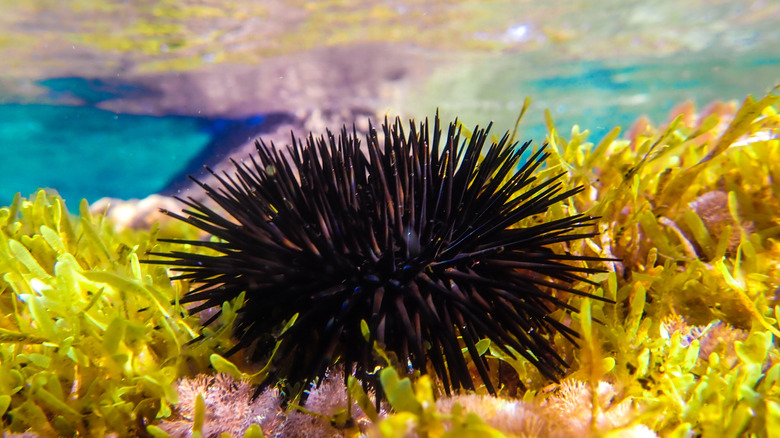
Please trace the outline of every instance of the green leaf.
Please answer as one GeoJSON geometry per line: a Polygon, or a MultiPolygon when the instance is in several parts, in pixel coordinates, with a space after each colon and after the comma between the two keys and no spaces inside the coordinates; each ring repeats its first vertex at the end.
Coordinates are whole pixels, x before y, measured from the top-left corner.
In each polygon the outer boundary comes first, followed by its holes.
{"type": "Polygon", "coordinates": [[[682,211],[684,220],[684,221],[692,233],[694,238],[710,260],[715,254],[715,244],[711,234],[698,214],[692,209],[686,209],[682,211]]]}
{"type": "Polygon", "coordinates": [[[173,438],[172,436],[159,427],[154,425],[150,425],[146,427],[146,431],[150,434],[155,438],[173,438]]]}
{"type": "Polygon", "coordinates": [[[30,353],[27,357],[33,364],[43,369],[48,369],[52,361],[51,357],[42,354],[36,353],[30,353]]]}
{"type": "Polygon", "coordinates": [[[243,436],[243,438],[262,438],[265,436],[259,424],[255,423],[254,423],[248,427],[243,436]]]}
{"type": "Polygon", "coordinates": [[[591,302],[590,298],[585,298],[582,303],[579,314],[580,315],[581,333],[585,341],[586,345],[592,345],[593,340],[592,323],[591,306],[591,302]]]}
{"type": "Polygon", "coordinates": [[[757,101],[751,96],[747,97],[728,127],[717,142],[712,150],[700,163],[708,161],[727,150],[737,139],[748,132],[754,120],[759,116],[764,109],[780,101],[780,97],[770,94],[757,101]]]}
{"type": "Polygon", "coordinates": [[[611,372],[614,368],[616,364],[616,360],[612,357],[606,357],[602,359],[601,365],[601,369],[606,373],[607,373],[611,372]]]}
{"type": "Polygon", "coordinates": [[[780,438],[780,403],[776,401],[770,400],[766,400],[766,409],[767,413],[766,418],[766,430],[768,438],[780,438]]]}
{"type": "Polygon", "coordinates": [[[646,291],[644,287],[641,283],[635,283],[630,296],[630,311],[626,318],[626,331],[632,337],[636,336],[644,309],[646,301],[646,291]]]}
{"type": "Polygon", "coordinates": [[[374,404],[369,398],[367,394],[363,389],[360,382],[353,376],[348,377],[348,390],[352,397],[360,408],[371,421],[374,422],[378,421],[379,417],[374,404]]]}
{"type": "Polygon", "coordinates": [[[694,139],[704,134],[709,132],[719,124],[721,120],[720,116],[717,114],[709,114],[700,124],[698,128],[685,139],[686,142],[694,139]]]}
{"type": "Polygon", "coordinates": [[[484,423],[485,422],[474,413],[468,413],[464,421],[456,425],[442,435],[442,438],[481,438],[485,437],[490,438],[504,438],[507,436],[484,423]]]}
{"type": "Polygon", "coordinates": [[[670,256],[677,253],[669,244],[669,242],[657,219],[655,214],[650,210],[645,210],[640,214],[638,218],[643,230],[657,248],[660,253],[666,256],[670,256]]]}
{"type": "Polygon", "coordinates": [[[687,438],[692,436],[692,425],[688,423],[683,423],[679,425],[666,436],[669,438],[687,438]]]}
{"type": "Polygon", "coordinates": [[[3,416],[9,407],[10,405],[11,399],[10,395],[0,395],[0,416],[3,416]]]}
{"type": "Polygon", "coordinates": [[[111,255],[103,240],[99,235],[98,231],[95,228],[90,219],[87,218],[82,215],[80,222],[81,224],[81,229],[91,246],[95,248],[97,257],[102,265],[109,266],[112,259],[111,255]]]}
{"type": "Polygon", "coordinates": [[[0,343],[13,343],[36,344],[40,344],[45,342],[49,339],[42,337],[34,336],[34,335],[16,332],[0,328],[0,343]]]}
{"type": "Polygon", "coordinates": [[[367,323],[365,319],[361,319],[360,324],[361,333],[363,337],[366,341],[367,343],[370,339],[370,330],[367,323]]]}
{"type": "Polygon", "coordinates": [[[738,357],[745,363],[762,365],[765,361],[769,350],[772,344],[772,335],[764,332],[754,332],[749,335],[748,339],[743,342],[739,341],[735,341],[735,351],[738,357]]]}
{"type": "Polygon", "coordinates": [[[45,306],[42,298],[28,295],[23,298],[26,302],[27,301],[30,312],[41,334],[49,340],[53,342],[57,340],[58,338],[53,320],[45,306]]]}
{"type": "Polygon", "coordinates": [[[205,401],[204,403],[203,395],[199,393],[196,398],[195,403],[193,417],[193,425],[192,438],[202,438],[202,433],[205,420],[206,410],[205,401]]]}
{"type": "Polygon", "coordinates": [[[113,355],[117,352],[120,342],[124,339],[125,333],[125,320],[117,316],[110,322],[103,335],[102,343],[108,355],[113,355]]]}
{"type": "Polygon", "coordinates": [[[70,415],[73,418],[79,418],[80,414],[69,406],[62,400],[56,397],[52,393],[41,387],[39,387],[32,392],[35,398],[56,411],[70,415]]]}
{"type": "Polygon", "coordinates": [[[515,125],[508,143],[512,145],[515,141],[517,131],[521,121],[527,110],[530,107],[531,101],[530,97],[526,97],[522,108],[516,120],[515,125]]]}
{"type": "Polygon", "coordinates": [[[593,168],[595,162],[599,162],[604,159],[606,152],[609,147],[615,140],[621,132],[621,127],[616,127],[606,134],[596,147],[589,154],[584,166],[587,170],[593,168]]]}
{"type": "Polygon", "coordinates": [[[14,258],[24,265],[31,274],[36,278],[43,281],[52,277],[38,264],[36,259],[32,256],[25,246],[15,240],[9,240],[9,249],[14,258]]]}
{"type": "Polygon", "coordinates": [[[479,355],[479,356],[483,356],[488,350],[491,344],[490,340],[486,338],[479,341],[475,344],[476,349],[479,355]]]}
{"type": "Polygon", "coordinates": [[[391,406],[398,412],[409,412],[419,416],[422,412],[422,407],[419,401],[415,397],[411,382],[409,378],[400,379],[396,371],[391,367],[383,369],[380,373],[380,380],[384,391],[391,406]]]}
{"type": "Polygon", "coordinates": [[[57,232],[46,226],[40,226],[40,234],[49,246],[54,250],[60,255],[66,253],[65,247],[60,237],[57,232]]]}
{"type": "Polygon", "coordinates": [[[388,438],[395,438],[401,436],[405,436],[410,427],[416,425],[420,419],[415,414],[408,412],[398,412],[386,418],[379,423],[379,430],[383,437],[388,438]]]}
{"type": "Polygon", "coordinates": [[[212,354],[208,357],[212,366],[217,372],[226,374],[238,380],[242,379],[244,375],[237,367],[236,365],[224,358],[217,354],[212,354]]]}

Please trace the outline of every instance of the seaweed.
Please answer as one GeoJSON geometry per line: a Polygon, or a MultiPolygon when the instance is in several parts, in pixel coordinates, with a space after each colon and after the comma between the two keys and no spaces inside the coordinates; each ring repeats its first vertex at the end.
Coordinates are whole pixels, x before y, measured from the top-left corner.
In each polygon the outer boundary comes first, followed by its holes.
{"type": "Polygon", "coordinates": [[[101,436],[109,432],[138,433],[157,418],[168,416],[177,399],[174,383],[187,370],[204,371],[208,366],[208,356],[200,346],[186,347],[186,343],[197,335],[197,323],[174,301],[178,293],[164,269],[147,267],[138,263],[161,232],[193,233],[185,229],[117,230],[100,215],[93,215],[83,200],[77,216],[71,215],[58,196],[40,191],[29,201],[17,196],[11,206],[0,210],[0,311],[4,315],[0,322],[0,403],[3,424],[9,431],[18,432],[31,428],[41,435],[71,436],[76,435],[101,436]]]}

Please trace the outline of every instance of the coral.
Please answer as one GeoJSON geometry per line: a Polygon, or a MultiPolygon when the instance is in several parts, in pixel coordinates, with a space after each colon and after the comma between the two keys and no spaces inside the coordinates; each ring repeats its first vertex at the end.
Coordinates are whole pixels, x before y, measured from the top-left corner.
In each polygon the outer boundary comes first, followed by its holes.
{"type": "Polygon", "coordinates": [[[656,437],[656,434],[641,424],[633,424],[632,419],[636,417],[631,400],[618,400],[618,393],[612,385],[603,381],[599,383],[597,393],[597,406],[593,408],[593,398],[588,384],[578,381],[566,380],[555,388],[553,394],[541,402],[533,401],[509,400],[495,397],[472,394],[440,399],[437,403],[437,409],[440,414],[451,414],[456,406],[464,412],[474,413],[489,426],[508,437],[524,437],[553,438],[598,436],[608,433],[628,437],[656,437]],[[597,415],[593,423],[593,413],[597,415]]]}
{"type": "Polygon", "coordinates": [[[614,386],[604,381],[598,382],[595,399],[592,393],[592,389],[589,384],[580,381],[566,380],[556,389],[554,394],[542,403],[542,409],[547,419],[550,436],[570,437],[575,436],[583,437],[597,435],[602,433],[619,431],[619,436],[641,436],[654,437],[657,435],[645,426],[631,422],[637,416],[630,399],[618,400],[619,393],[614,386]]]}
{"type": "Polygon", "coordinates": [[[226,374],[221,373],[211,376],[202,374],[192,378],[185,378],[180,380],[177,385],[179,401],[176,407],[176,417],[163,422],[159,427],[172,436],[184,438],[192,436],[197,400],[198,396],[202,397],[205,407],[205,416],[200,435],[205,438],[215,438],[226,432],[234,436],[244,436],[251,424],[259,424],[264,431],[276,430],[283,421],[284,415],[280,406],[278,390],[269,389],[254,398],[255,387],[246,380],[237,380],[226,374]]]}
{"type": "Polygon", "coordinates": [[[466,433],[479,431],[484,436],[553,438],[602,436],[641,437],[653,438],[657,436],[652,430],[636,422],[639,412],[630,398],[621,399],[618,392],[610,383],[599,381],[595,401],[588,384],[580,381],[567,380],[555,387],[549,396],[540,395],[532,400],[511,400],[489,395],[469,394],[440,398],[433,407],[425,405],[431,394],[426,394],[424,383],[415,388],[417,406],[410,400],[396,400],[393,406],[397,409],[395,413],[380,419],[378,426],[369,431],[369,436],[400,437],[435,436],[442,431],[466,433]]]}
{"type": "MultiPolygon", "coordinates": [[[[343,369],[337,368],[337,370],[331,373],[310,390],[304,406],[307,411],[315,413],[321,416],[334,419],[346,412],[350,413],[350,418],[349,423],[353,423],[354,427],[362,431],[370,424],[370,420],[360,407],[356,400],[348,397],[347,389],[343,383],[344,381],[343,369]]],[[[285,426],[288,431],[288,436],[297,436],[295,427],[290,431],[290,421],[285,426]]],[[[384,407],[376,414],[380,416],[386,414],[386,410],[384,407]]],[[[295,412],[297,415],[301,412],[295,412]]]]}
{"type": "MultiPolygon", "coordinates": [[[[344,382],[343,370],[339,369],[330,374],[310,389],[304,405],[305,411],[297,410],[293,408],[288,409],[287,419],[280,429],[269,432],[275,436],[292,438],[301,437],[307,437],[311,438],[320,437],[324,438],[353,436],[357,431],[364,431],[371,422],[369,418],[362,411],[356,401],[352,400],[352,406],[348,409],[350,402],[344,382]],[[343,418],[339,425],[338,418],[343,418]]],[[[380,411],[379,415],[384,415],[385,412],[380,411]]]]}
{"type": "Polygon", "coordinates": [[[474,413],[489,426],[508,436],[517,437],[545,437],[550,427],[544,416],[544,412],[539,405],[518,400],[509,400],[496,397],[472,394],[441,398],[436,401],[436,408],[439,414],[444,415],[452,414],[454,409],[461,409],[465,412],[474,413]]]}
{"type": "MultiPolygon", "coordinates": [[[[267,389],[254,398],[255,387],[245,379],[236,379],[226,374],[208,375],[202,374],[192,378],[180,379],[177,385],[179,399],[174,415],[158,425],[161,430],[173,437],[181,438],[193,436],[198,399],[200,395],[204,404],[204,423],[198,426],[202,438],[218,437],[225,433],[235,437],[245,437],[253,423],[259,425],[266,436],[287,437],[346,437],[367,429],[371,422],[354,400],[348,411],[348,397],[342,370],[335,370],[311,389],[303,407],[288,405],[286,411],[281,408],[279,390],[267,389]]],[[[385,416],[387,411],[381,410],[378,415],[385,416]]]]}
{"type": "Polygon", "coordinates": [[[90,211],[94,214],[103,214],[119,228],[125,228],[148,229],[160,220],[161,216],[160,209],[171,209],[176,207],[176,201],[171,198],[158,195],[151,195],[146,198],[139,200],[132,200],[126,201],[118,199],[108,198],[103,198],[97,201],[90,206],[90,211]]]}
{"type": "Polygon", "coordinates": [[[689,326],[680,315],[669,315],[662,320],[661,328],[671,334],[678,332],[682,335],[681,342],[682,346],[689,346],[695,341],[699,341],[699,359],[708,360],[711,354],[717,353],[721,359],[732,366],[736,364],[737,358],[735,347],[735,341],[744,341],[749,334],[745,330],[737,329],[720,321],[715,321],[706,326],[689,326]]]}

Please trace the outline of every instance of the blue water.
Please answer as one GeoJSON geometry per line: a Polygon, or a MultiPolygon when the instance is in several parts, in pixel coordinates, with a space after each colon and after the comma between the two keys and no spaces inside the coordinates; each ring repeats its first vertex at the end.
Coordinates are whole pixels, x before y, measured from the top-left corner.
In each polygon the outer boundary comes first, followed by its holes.
{"type": "Polygon", "coordinates": [[[41,80],[37,84],[47,90],[44,99],[49,102],[67,102],[69,105],[0,103],[0,205],[8,205],[17,191],[26,197],[41,188],[54,189],[73,205],[83,198],[93,202],[103,197],[113,197],[125,199],[140,198],[168,189],[186,179],[185,175],[200,169],[208,157],[246,140],[264,119],[261,115],[239,120],[180,116],[173,115],[162,117],[116,113],[94,107],[99,103],[113,99],[155,98],[159,91],[113,79],[64,77],[41,80]]]}
{"type": "Polygon", "coordinates": [[[669,111],[677,105],[691,100],[700,111],[713,101],[742,101],[749,94],[760,98],[780,82],[780,49],[769,52],[712,51],[698,54],[693,53],[667,58],[616,58],[596,61],[551,62],[544,54],[534,55],[520,54],[497,57],[482,57],[464,62],[462,68],[439,73],[428,90],[420,112],[433,112],[437,107],[445,118],[457,116],[468,125],[494,120],[495,133],[499,135],[512,127],[526,97],[532,98],[532,105],[520,126],[519,138],[543,142],[548,134],[544,121],[544,110],[549,109],[559,133],[568,138],[573,124],[590,131],[589,141],[596,143],[614,127],[619,126],[625,134],[639,116],[647,116],[655,125],[662,125],[669,120],[669,111]]]}
{"type": "MultiPolygon", "coordinates": [[[[114,113],[96,108],[99,103],[114,99],[154,98],[157,91],[112,80],[68,77],[47,79],[38,83],[49,90],[47,101],[77,103],[81,105],[0,104],[0,205],[7,205],[18,191],[26,197],[41,187],[55,189],[73,205],[83,198],[91,202],[106,196],[128,199],[144,197],[161,191],[174,192],[186,174],[196,172],[216,155],[222,158],[231,148],[255,136],[266,116],[258,116],[240,120],[174,116],[160,117],[114,113]]],[[[442,90],[430,93],[431,106],[440,108],[444,118],[461,116],[461,120],[483,125],[492,118],[497,121],[493,133],[498,135],[511,128],[524,96],[531,96],[535,102],[522,125],[518,138],[542,142],[547,134],[542,118],[544,108],[549,108],[558,128],[566,135],[573,123],[591,130],[591,141],[596,142],[614,126],[622,126],[625,131],[638,116],[647,115],[656,123],[664,123],[671,107],[689,99],[701,106],[714,100],[743,99],[748,93],[760,96],[780,81],[780,57],[750,55],[713,59],[682,59],[675,62],[586,62],[546,65],[530,70],[527,63],[511,57],[479,67],[484,76],[474,89],[474,71],[460,79],[440,80],[431,86],[442,90]]]]}
{"type": "Polygon", "coordinates": [[[201,165],[202,155],[217,144],[235,124],[258,124],[262,122],[262,116],[240,121],[175,116],[161,117],[119,114],[87,106],[69,106],[6,104],[0,106],[0,144],[3,148],[0,163],[0,205],[8,205],[17,191],[26,197],[39,188],[53,188],[73,204],[84,198],[91,202],[106,196],[128,199],[145,197],[164,189],[187,173],[201,165]]]}
{"type": "Polygon", "coordinates": [[[0,162],[0,205],[8,205],[17,191],[26,196],[40,188],[53,188],[73,204],[84,198],[91,202],[105,196],[124,198],[144,197],[165,187],[170,176],[183,170],[191,158],[211,141],[210,134],[197,119],[182,117],[158,117],[117,114],[91,107],[7,104],[0,106],[0,144],[3,150],[0,162]]]}

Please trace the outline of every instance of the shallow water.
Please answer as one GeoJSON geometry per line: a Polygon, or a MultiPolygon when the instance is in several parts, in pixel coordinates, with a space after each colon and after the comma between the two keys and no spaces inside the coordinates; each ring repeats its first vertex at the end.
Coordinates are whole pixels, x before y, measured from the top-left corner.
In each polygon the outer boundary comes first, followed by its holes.
{"type": "Polygon", "coordinates": [[[8,104],[0,106],[0,142],[3,146],[3,158],[0,162],[0,204],[8,205],[17,191],[25,197],[40,187],[54,188],[75,207],[81,197],[91,202],[105,196],[124,198],[140,198],[161,190],[167,185],[171,176],[183,171],[193,157],[212,140],[211,133],[206,128],[206,121],[188,117],[158,117],[139,115],[119,114],[86,106],[65,106],[8,104]]]}
{"type": "Polygon", "coordinates": [[[288,0],[224,2],[220,8],[202,8],[199,1],[179,0],[169,9],[135,1],[106,4],[95,2],[55,3],[35,0],[0,5],[0,149],[0,205],[7,204],[16,192],[27,195],[38,187],[54,187],[67,199],[129,198],[145,196],[173,186],[214,153],[222,153],[247,139],[266,113],[359,106],[383,114],[423,117],[439,109],[444,119],[458,117],[469,126],[495,121],[494,133],[511,129],[525,96],[534,100],[519,137],[545,141],[544,109],[549,108],[560,132],[567,136],[574,124],[591,131],[594,143],[615,125],[627,130],[636,118],[645,114],[655,123],[665,122],[672,107],[690,99],[700,108],[715,100],[743,100],[747,94],[761,95],[780,82],[779,4],[768,2],[581,1],[524,2],[400,1],[391,6],[378,1],[344,2],[303,2],[288,0]],[[358,44],[386,44],[358,52],[352,50],[358,44]],[[384,53],[390,45],[401,50],[384,53]],[[363,58],[374,49],[382,52],[363,58]]]}
{"type": "MultiPolygon", "coordinates": [[[[498,134],[511,128],[525,96],[533,97],[533,105],[521,127],[520,138],[543,142],[547,133],[543,120],[543,109],[549,108],[560,132],[567,137],[574,124],[591,131],[591,141],[595,142],[616,125],[626,131],[639,116],[646,115],[655,123],[666,122],[671,107],[690,99],[701,107],[714,100],[740,100],[750,93],[758,94],[771,88],[780,70],[780,58],[762,53],[749,53],[730,58],[702,56],[672,61],[668,59],[619,60],[553,64],[534,63],[537,68],[527,67],[534,58],[522,55],[485,59],[469,58],[457,69],[443,69],[433,73],[424,92],[413,102],[411,113],[432,114],[438,108],[445,119],[459,117],[469,125],[494,122],[494,133],[498,134]]],[[[3,146],[4,158],[0,164],[0,198],[5,205],[17,191],[26,196],[39,187],[55,188],[72,203],[83,197],[92,202],[102,197],[140,198],[162,191],[202,165],[209,154],[236,145],[235,133],[238,129],[251,135],[251,127],[263,122],[261,117],[238,120],[173,115],[164,117],[113,113],[93,106],[106,101],[147,97],[153,93],[138,86],[77,78],[57,78],[42,83],[50,88],[49,99],[80,99],[81,106],[0,104],[0,142],[3,146]]]]}
{"type": "MultiPolygon", "coordinates": [[[[591,131],[591,141],[596,142],[616,125],[625,132],[638,117],[647,116],[655,125],[669,121],[669,111],[675,106],[690,100],[700,109],[715,101],[742,101],[749,93],[759,98],[780,82],[780,50],[742,53],[700,53],[678,58],[626,58],[596,61],[556,63],[526,55],[505,56],[498,58],[471,59],[460,68],[439,70],[429,82],[431,86],[418,102],[435,102],[446,117],[457,116],[473,124],[493,120],[498,131],[511,129],[526,96],[532,98],[532,105],[521,127],[524,137],[542,142],[547,134],[543,116],[545,109],[549,109],[560,133],[567,137],[573,125],[591,131]]],[[[421,104],[418,111],[432,113],[436,108],[431,104],[421,104]]]]}

